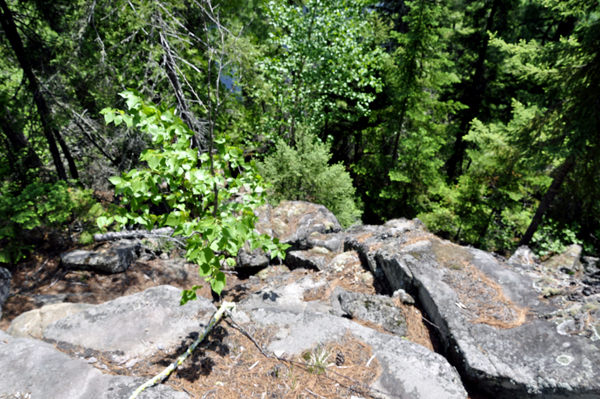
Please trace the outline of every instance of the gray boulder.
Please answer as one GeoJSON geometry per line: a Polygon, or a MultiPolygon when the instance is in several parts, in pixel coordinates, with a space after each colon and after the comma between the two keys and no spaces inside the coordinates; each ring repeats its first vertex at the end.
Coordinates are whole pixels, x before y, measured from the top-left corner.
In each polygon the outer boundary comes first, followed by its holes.
{"type": "Polygon", "coordinates": [[[248,242],[246,245],[238,251],[236,262],[238,267],[255,267],[259,268],[268,266],[270,262],[270,258],[261,248],[257,248],[252,251],[248,242]]]}
{"type": "Polygon", "coordinates": [[[580,257],[582,252],[582,247],[576,244],[572,244],[564,253],[553,256],[549,259],[543,263],[545,267],[556,270],[564,271],[569,273],[573,273],[581,269],[580,257]]]}
{"type": "Polygon", "coordinates": [[[55,304],[47,305],[39,309],[35,309],[21,314],[12,321],[7,332],[14,337],[30,337],[38,339],[42,339],[42,334],[45,327],[54,322],[68,316],[91,308],[96,305],[80,303],[59,303],[55,304]]]}
{"type": "MultiPolygon", "coordinates": [[[[326,235],[341,231],[341,226],[333,214],[324,206],[302,201],[283,201],[275,208],[268,204],[262,206],[255,209],[255,214],[258,218],[254,228],[259,232],[278,239],[282,243],[291,245],[287,252],[308,249],[318,245],[317,242],[324,245],[319,245],[331,251],[339,251],[343,240],[338,236],[329,239],[326,235]]],[[[260,249],[251,250],[248,244],[238,252],[237,265],[244,267],[266,267],[270,262],[270,256],[260,249]]]]}
{"type": "Polygon", "coordinates": [[[508,263],[513,264],[532,267],[534,265],[538,262],[538,258],[528,246],[520,246],[508,260],[508,263]]]}
{"type": "Polygon", "coordinates": [[[346,235],[343,233],[334,233],[326,234],[319,232],[313,232],[307,237],[307,242],[310,247],[321,247],[325,248],[334,253],[340,253],[343,249],[345,239],[346,235]]]}
{"type": "Polygon", "coordinates": [[[421,346],[395,336],[381,333],[344,318],[331,315],[332,308],[317,301],[305,302],[302,299],[305,292],[322,284],[307,277],[293,283],[278,287],[267,288],[252,295],[240,303],[233,319],[240,323],[248,323],[272,329],[275,338],[268,346],[268,350],[285,357],[296,356],[321,344],[340,340],[348,333],[371,347],[373,354],[383,369],[382,373],[372,386],[375,397],[424,399],[439,398],[450,399],[467,398],[467,394],[455,369],[441,356],[421,346]]]}
{"type": "MultiPolygon", "coordinates": [[[[10,397],[17,392],[30,394],[33,399],[39,398],[50,399],[127,399],[145,380],[141,378],[107,375],[81,359],[72,359],[49,344],[37,340],[25,338],[11,339],[8,344],[0,345],[0,397],[10,397]]],[[[182,392],[178,392],[165,385],[160,384],[146,390],[138,397],[148,399],[189,399],[188,395],[182,392]]]]}
{"type": "Polygon", "coordinates": [[[11,283],[12,275],[8,269],[0,267],[0,320],[2,316],[2,306],[4,302],[10,294],[11,283]]]}
{"type": "Polygon", "coordinates": [[[336,272],[341,272],[346,269],[350,269],[354,266],[361,265],[360,255],[355,251],[347,251],[349,252],[344,252],[335,256],[331,261],[328,266],[331,269],[336,272]]]}
{"type": "Polygon", "coordinates": [[[387,243],[392,242],[397,243],[417,239],[423,236],[430,236],[422,222],[419,219],[409,220],[403,218],[391,220],[380,226],[364,225],[353,227],[346,231],[346,237],[344,247],[346,251],[353,250],[358,252],[363,262],[368,266],[374,277],[381,281],[385,281],[386,278],[384,272],[375,258],[376,250],[387,243]]]}
{"type": "Polygon", "coordinates": [[[13,337],[7,333],[1,330],[0,331],[0,346],[6,344],[13,339],[15,338],[13,337]]]}
{"type": "Polygon", "coordinates": [[[61,260],[63,265],[66,269],[81,270],[89,270],[111,274],[125,272],[139,256],[142,246],[134,241],[127,240],[123,240],[117,243],[106,243],[96,250],[92,251],[82,250],[76,250],[66,253],[61,254],[61,260]]]}
{"type": "Polygon", "coordinates": [[[104,352],[122,351],[124,356],[130,358],[142,358],[156,352],[158,347],[170,348],[180,344],[189,334],[200,331],[198,323],[206,325],[216,309],[209,300],[201,297],[182,306],[179,305],[182,290],[166,285],[150,288],[142,292],[116,299],[68,316],[52,323],[43,330],[44,339],[60,342],[104,352]]]}
{"type": "Polygon", "coordinates": [[[593,257],[587,256],[582,257],[582,258],[586,272],[590,273],[594,273],[594,274],[599,272],[598,265],[600,262],[600,258],[593,257]]]}
{"type": "Polygon", "coordinates": [[[415,301],[413,297],[407,293],[402,289],[398,289],[393,293],[392,298],[396,298],[397,299],[403,303],[408,304],[415,304],[415,301]]]}
{"type": "Polygon", "coordinates": [[[395,304],[393,299],[389,297],[381,295],[371,295],[353,292],[344,290],[338,287],[333,293],[332,300],[338,300],[341,308],[350,318],[370,322],[381,326],[387,331],[400,336],[405,336],[407,331],[406,326],[406,320],[401,310],[395,304]]]}
{"type": "Polygon", "coordinates": [[[590,337],[591,332],[581,331],[582,335],[560,333],[554,312],[560,310],[559,303],[544,300],[534,288],[535,273],[521,274],[484,251],[462,247],[416,231],[407,231],[398,237],[378,229],[371,237],[361,236],[362,244],[357,246],[365,257],[376,263],[375,267],[383,271],[393,290],[400,289],[417,294],[431,321],[437,326],[448,357],[466,379],[495,398],[595,398],[600,394],[600,342],[590,337]]]}
{"type": "Polygon", "coordinates": [[[320,270],[324,270],[335,256],[331,251],[323,247],[315,247],[308,250],[291,251],[286,256],[286,264],[291,267],[296,268],[311,268],[320,270]]]}
{"type": "Polygon", "coordinates": [[[277,238],[283,243],[291,245],[290,250],[307,249],[311,247],[308,241],[312,233],[335,233],[341,231],[341,226],[333,214],[324,206],[302,201],[282,201],[277,207],[273,208],[267,205],[258,208],[255,212],[258,216],[258,220],[254,227],[261,233],[267,234],[272,237],[277,238]]]}

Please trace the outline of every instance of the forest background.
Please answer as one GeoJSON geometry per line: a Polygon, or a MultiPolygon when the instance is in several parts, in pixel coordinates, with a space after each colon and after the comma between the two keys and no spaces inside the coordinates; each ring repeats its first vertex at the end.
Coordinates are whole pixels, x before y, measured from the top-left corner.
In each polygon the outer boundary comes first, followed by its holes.
{"type": "Polygon", "coordinates": [[[377,224],[396,217],[420,218],[432,232],[454,241],[507,255],[525,243],[541,256],[563,251],[569,244],[580,243],[587,255],[600,255],[600,2],[591,0],[353,0],[29,0],[0,0],[0,262],[17,262],[51,232],[66,233],[70,241],[90,243],[94,232],[110,229],[172,225],[184,215],[217,215],[217,208],[245,190],[231,188],[245,166],[254,189],[266,182],[268,200],[275,203],[282,199],[305,200],[327,205],[345,227],[358,223],[377,224]],[[197,175],[205,190],[193,191],[198,211],[186,209],[176,190],[186,190],[188,169],[174,151],[183,151],[198,165],[197,175]],[[171,172],[181,169],[179,187],[168,174],[157,175],[151,189],[134,180],[143,171],[156,171],[157,159],[171,172]],[[150,113],[162,121],[161,129],[185,129],[186,142],[177,135],[155,135],[154,125],[139,128],[150,113]],[[115,183],[129,201],[109,199],[115,183]],[[160,217],[136,219],[131,207],[160,217]]]}

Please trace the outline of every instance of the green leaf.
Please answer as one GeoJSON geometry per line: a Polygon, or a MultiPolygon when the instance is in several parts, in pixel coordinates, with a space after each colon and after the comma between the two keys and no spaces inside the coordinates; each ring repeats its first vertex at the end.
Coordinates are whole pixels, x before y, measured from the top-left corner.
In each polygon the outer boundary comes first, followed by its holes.
{"type": "Polygon", "coordinates": [[[210,264],[209,264],[204,263],[199,265],[199,268],[198,272],[200,277],[203,277],[208,276],[212,274],[212,269],[210,264]]]}
{"type": "Polygon", "coordinates": [[[10,252],[9,254],[8,249],[4,249],[0,251],[0,263],[10,263],[11,261],[10,252]]]}
{"type": "Polygon", "coordinates": [[[195,291],[197,288],[194,289],[194,287],[198,287],[199,286],[195,286],[191,289],[182,291],[182,297],[180,301],[180,306],[184,305],[188,302],[193,300],[197,300],[197,295],[195,291]]]}
{"type": "Polygon", "coordinates": [[[106,124],[110,124],[114,119],[115,114],[114,113],[113,111],[107,108],[107,109],[102,110],[107,112],[104,112],[104,119],[106,124]]]}
{"type": "Polygon", "coordinates": [[[212,290],[219,295],[220,295],[226,284],[226,276],[223,272],[218,272],[216,275],[210,282],[212,290]]]}
{"type": "Polygon", "coordinates": [[[170,226],[174,227],[178,226],[181,222],[181,212],[177,211],[174,211],[169,214],[165,223],[166,226],[170,226]]]}
{"type": "Polygon", "coordinates": [[[117,176],[113,176],[108,179],[112,184],[116,186],[122,183],[122,178],[117,176]]]}
{"type": "Polygon", "coordinates": [[[99,228],[101,229],[105,227],[108,223],[107,222],[108,218],[104,216],[100,216],[102,217],[98,217],[96,222],[99,228]]]}

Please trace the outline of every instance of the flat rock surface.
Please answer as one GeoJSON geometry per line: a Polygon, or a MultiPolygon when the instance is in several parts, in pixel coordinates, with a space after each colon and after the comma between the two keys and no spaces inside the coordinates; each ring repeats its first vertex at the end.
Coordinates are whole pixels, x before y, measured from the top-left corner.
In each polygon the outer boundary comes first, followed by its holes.
{"type": "MultiPolygon", "coordinates": [[[[28,393],[32,399],[126,399],[145,381],[141,378],[109,375],[105,375],[99,370],[79,359],[72,359],[67,355],[57,350],[50,344],[33,339],[25,338],[12,339],[8,344],[1,344],[2,338],[0,334],[0,397],[11,396],[17,392],[23,394],[28,393]]],[[[138,397],[142,399],[189,399],[188,395],[182,392],[178,392],[163,384],[147,389],[138,397]]]]}
{"type": "Polygon", "coordinates": [[[200,325],[206,325],[216,309],[208,299],[200,298],[180,307],[181,290],[171,286],[164,285],[151,288],[139,293],[123,297],[101,304],[59,320],[47,326],[43,333],[44,339],[65,343],[102,352],[123,352],[123,356],[134,358],[147,356],[160,347],[168,348],[179,344],[190,334],[201,330],[200,325]]]}
{"type": "Polygon", "coordinates": [[[269,350],[280,355],[289,356],[295,355],[323,343],[339,340],[348,333],[370,346],[382,369],[382,374],[372,386],[379,397],[390,397],[434,399],[438,398],[451,399],[468,397],[457,372],[443,357],[421,346],[395,336],[381,333],[346,319],[332,315],[335,311],[330,305],[318,301],[306,302],[302,300],[304,293],[320,284],[308,278],[284,286],[264,289],[242,301],[234,315],[235,320],[242,323],[249,322],[272,329],[275,333],[275,340],[268,345],[269,350]]]}
{"type": "Polygon", "coordinates": [[[554,317],[560,302],[545,299],[534,288],[534,281],[542,277],[516,268],[486,252],[449,243],[427,234],[416,225],[396,235],[391,227],[387,233],[381,227],[350,238],[361,255],[375,263],[374,268],[382,270],[393,289],[403,289],[417,294],[429,317],[440,329],[441,337],[449,357],[467,379],[496,398],[597,398],[600,393],[600,341],[594,341],[588,331],[581,335],[561,333],[554,317]]]}

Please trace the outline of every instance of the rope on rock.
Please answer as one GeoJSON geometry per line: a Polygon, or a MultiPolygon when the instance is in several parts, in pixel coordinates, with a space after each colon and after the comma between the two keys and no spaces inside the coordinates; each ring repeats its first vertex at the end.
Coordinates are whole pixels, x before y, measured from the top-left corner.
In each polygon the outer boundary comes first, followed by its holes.
{"type": "Polygon", "coordinates": [[[149,380],[138,388],[128,399],[133,399],[137,398],[139,394],[147,388],[155,385],[161,382],[171,374],[178,366],[182,364],[193,351],[203,340],[222,317],[225,312],[235,309],[235,303],[229,302],[224,302],[212,317],[208,325],[204,331],[181,356],[158,375],[149,380]]]}

